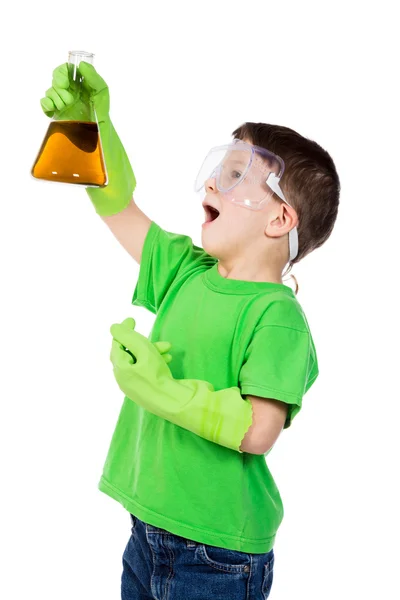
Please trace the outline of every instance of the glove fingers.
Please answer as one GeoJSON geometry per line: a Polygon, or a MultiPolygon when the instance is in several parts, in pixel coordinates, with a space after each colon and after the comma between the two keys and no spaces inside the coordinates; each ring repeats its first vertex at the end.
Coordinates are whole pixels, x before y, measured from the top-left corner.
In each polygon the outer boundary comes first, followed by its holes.
{"type": "Polygon", "coordinates": [[[112,339],[112,342],[110,354],[110,360],[114,363],[118,357],[121,350],[122,352],[123,348],[115,339],[112,339]]]}
{"type": "Polygon", "coordinates": [[[130,329],[134,330],[135,328],[136,323],[134,318],[132,317],[128,317],[121,323],[122,325],[127,327],[130,329]]]}
{"type": "Polygon", "coordinates": [[[54,88],[58,94],[59,96],[65,104],[66,105],[72,104],[75,100],[76,99],[73,95],[72,93],[67,90],[60,88],[54,88]]]}
{"type": "Polygon", "coordinates": [[[40,100],[40,103],[43,111],[48,117],[52,117],[53,116],[55,111],[55,107],[53,101],[49,98],[45,97],[40,100]]]}
{"type": "Polygon", "coordinates": [[[159,358],[160,354],[157,348],[148,339],[148,338],[137,332],[129,329],[125,326],[117,323],[112,325],[110,328],[111,336],[126,348],[131,351],[136,358],[137,362],[145,365],[159,358]]]}
{"type": "Polygon", "coordinates": [[[169,364],[172,360],[172,355],[167,353],[162,355],[164,360],[167,363],[165,364],[169,364]]]}
{"type": "Polygon", "coordinates": [[[70,86],[69,76],[68,71],[68,67],[67,63],[63,63],[63,64],[54,69],[53,73],[52,86],[57,88],[68,89],[70,86]]]}
{"type": "Polygon", "coordinates": [[[64,102],[55,89],[52,87],[47,90],[45,95],[48,98],[52,101],[57,111],[61,111],[65,107],[65,103],[64,102]]]}
{"type": "Polygon", "coordinates": [[[71,82],[70,82],[67,64],[65,63],[53,71],[52,88],[54,88],[60,97],[64,101],[66,105],[71,104],[76,98],[71,92],[71,82]]]}
{"type": "Polygon", "coordinates": [[[102,90],[108,87],[107,84],[101,76],[97,72],[93,65],[85,61],[81,61],[79,65],[79,69],[84,79],[83,83],[86,87],[88,86],[93,89],[97,93],[102,90]]]}
{"type": "Polygon", "coordinates": [[[126,348],[132,351],[135,355],[139,354],[143,355],[149,346],[148,340],[138,332],[132,330],[121,324],[113,324],[110,329],[111,335],[126,348]]]}
{"type": "Polygon", "coordinates": [[[113,339],[112,342],[112,346],[110,355],[110,359],[113,364],[118,364],[119,366],[128,365],[134,364],[136,362],[136,358],[130,352],[125,350],[124,348],[117,340],[113,339]]]}
{"type": "Polygon", "coordinates": [[[65,63],[53,70],[52,87],[47,90],[44,98],[40,99],[41,106],[43,111],[47,116],[52,117],[55,111],[61,111],[68,105],[73,103],[75,99],[72,93],[69,91],[70,85],[68,74],[68,68],[67,63],[65,63]]]}
{"type": "Polygon", "coordinates": [[[171,349],[172,344],[168,342],[164,341],[157,341],[159,342],[154,342],[154,344],[160,353],[160,354],[164,354],[169,350],[171,349]]]}
{"type": "Polygon", "coordinates": [[[129,362],[129,364],[135,364],[137,361],[136,357],[135,357],[131,351],[126,348],[125,347],[124,353],[128,355],[131,359],[129,362]]]}

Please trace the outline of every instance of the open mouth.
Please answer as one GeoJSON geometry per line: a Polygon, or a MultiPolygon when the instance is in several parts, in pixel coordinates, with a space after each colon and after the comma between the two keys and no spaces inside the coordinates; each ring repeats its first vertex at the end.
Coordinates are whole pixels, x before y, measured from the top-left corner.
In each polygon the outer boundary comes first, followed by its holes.
{"type": "Polygon", "coordinates": [[[204,207],[206,215],[206,223],[214,221],[217,219],[220,213],[217,209],[211,206],[207,205],[204,206],[204,207]]]}

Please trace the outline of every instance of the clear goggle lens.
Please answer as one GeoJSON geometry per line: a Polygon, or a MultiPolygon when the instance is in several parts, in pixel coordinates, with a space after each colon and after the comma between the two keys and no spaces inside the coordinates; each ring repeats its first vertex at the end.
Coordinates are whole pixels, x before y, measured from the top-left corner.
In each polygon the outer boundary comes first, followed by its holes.
{"type": "Polygon", "coordinates": [[[195,192],[205,192],[206,186],[212,184],[213,179],[219,191],[232,201],[250,208],[260,208],[260,204],[273,195],[273,191],[267,182],[271,174],[280,178],[284,170],[284,165],[282,159],[262,148],[262,153],[246,142],[236,140],[231,144],[211,149],[204,161],[196,179],[195,186],[195,192]]]}

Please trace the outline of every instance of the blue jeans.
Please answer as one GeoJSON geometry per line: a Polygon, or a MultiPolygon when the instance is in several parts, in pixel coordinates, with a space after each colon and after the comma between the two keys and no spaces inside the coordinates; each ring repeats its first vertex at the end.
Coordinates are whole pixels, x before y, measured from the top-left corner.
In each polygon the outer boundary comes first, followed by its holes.
{"type": "Polygon", "coordinates": [[[121,600],[266,600],[270,594],[273,578],[274,550],[261,554],[245,553],[204,544],[184,538],[146,523],[131,514],[131,535],[122,557],[123,569],[121,580],[121,600]]]}

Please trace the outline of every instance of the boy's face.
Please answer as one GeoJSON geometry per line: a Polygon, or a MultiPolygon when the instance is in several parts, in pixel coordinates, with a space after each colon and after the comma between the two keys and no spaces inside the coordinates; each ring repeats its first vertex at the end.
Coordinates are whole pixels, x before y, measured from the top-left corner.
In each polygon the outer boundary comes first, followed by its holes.
{"type": "MultiPolygon", "coordinates": [[[[259,252],[260,245],[265,239],[265,232],[271,218],[271,211],[280,209],[280,203],[272,198],[266,202],[261,210],[253,210],[234,203],[217,189],[215,178],[210,178],[205,183],[205,194],[202,205],[208,204],[220,211],[217,218],[202,225],[202,244],[205,251],[209,254],[222,260],[228,260],[240,257],[251,258],[253,248],[255,253],[259,252]]],[[[251,143],[248,139],[244,139],[247,143],[251,143]]]]}

